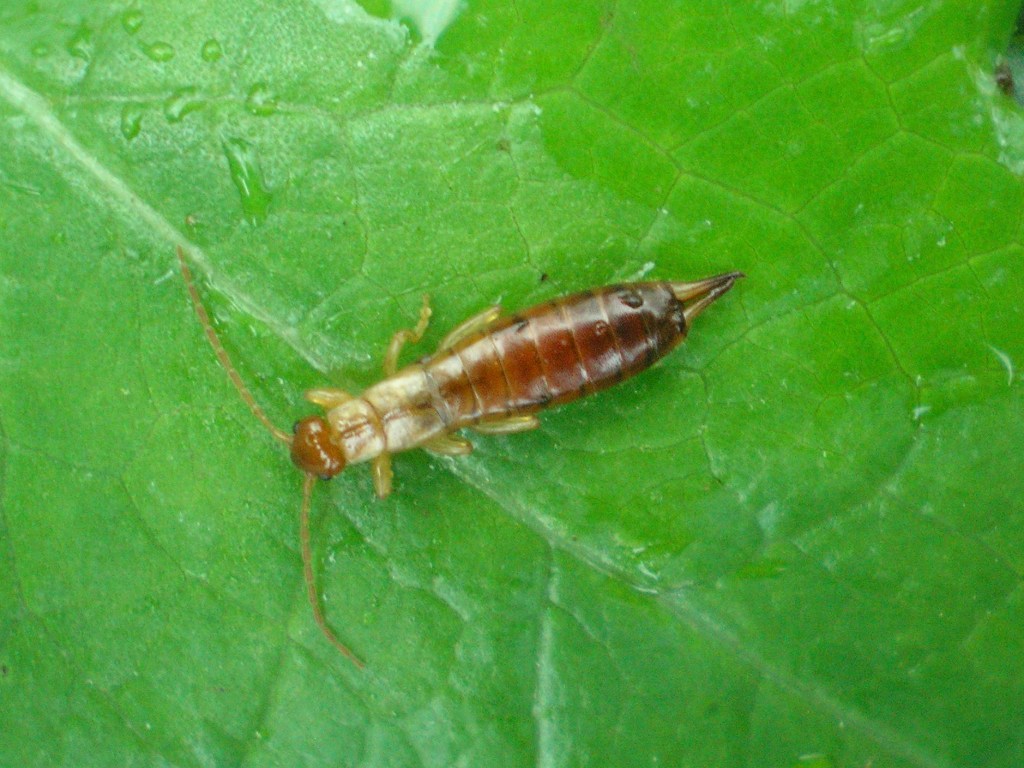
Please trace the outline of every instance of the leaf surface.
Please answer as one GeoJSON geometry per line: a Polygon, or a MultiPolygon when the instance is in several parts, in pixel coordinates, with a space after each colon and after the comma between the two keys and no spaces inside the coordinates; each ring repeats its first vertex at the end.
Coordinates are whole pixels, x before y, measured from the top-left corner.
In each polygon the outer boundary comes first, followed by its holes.
{"type": "Polygon", "coordinates": [[[1023,388],[1022,118],[991,76],[1018,9],[1010,2],[853,4],[370,2],[120,4],[16,2],[0,13],[0,765],[725,766],[1015,766],[1024,762],[1024,569],[1023,388]],[[357,391],[375,381],[390,333],[413,324],[422,293],[431,294],[435,318],[419,356],[461,320],[495,301],[516,309],[580,288],[641,277],[688,280],[739,268],[749,277],[699,319],[686,346],[640,379],[546,415],[537,432],[477,438],[470,458],[397,457],[395,495],[381,503],[360,466],[315,490],[317,571],[328,620],[368,664],[359,672],[322,639],[306,605],[297,537],[300,477],[229,386],[191,312],[173,254],[185,244],[224,343],[271,419],[283,425],[306,413],[302,390],[327,384],[357,391]]]}

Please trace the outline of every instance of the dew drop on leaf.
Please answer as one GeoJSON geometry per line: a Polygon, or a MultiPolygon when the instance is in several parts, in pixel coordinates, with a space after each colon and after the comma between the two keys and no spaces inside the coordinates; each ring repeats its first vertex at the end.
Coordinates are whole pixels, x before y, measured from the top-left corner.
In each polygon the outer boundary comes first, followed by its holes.
{"type": "Polygon", "coordinates": [[[197,97],[195,88],[187,87],[175,90],[164,103],[164,114],[167,120],[172,123],[179,122],[188,114],[202,107],[204,102],[197,97]]]}
{"type": "Polygon", "coordinates": [[[141,105],[134,103],[128,103],[123,106],[121,113],[120,126],[121,135],[127,140],[130,141],[140,134],[143,111],[141,105]]]}
{"type": "Polygon", "coordinates": [[[92,30],[83,25],[78,28],[67,42],[66,49],[70,55],[87,62],[91,61],[94,50],[94,43],[92,30]]]}
{"type": "Polygon", "coordinates": [[[236,138],[223,141],[223,148],[228,162],[231,179],[238,190],[244,215],[249,222],[255,224],[265,220],[272,196],[264,181],[254,146],[245,140],[236,138]]]}
{"type": "Polygon", "coordinates": [[[174,58],[176,52],[173,46],[168,43],[160,41],[144,46],[143,50],[147,57],[156,62],[167,62],[174,58]]]}
{"type": "Polygon", "coordinates": [[[264,83],[258,83],[252,87],[247,95],[246,102],[246,108],[252,114],[258,116],[268,116],[274,114],[277,108],[277,103],[268,86],[264,83]]]}
{"type": "Polygon", "coordinates": [[[137,9],[129,9],[124,12],[121,17],[121,22],[124,29],[130,34],[134,34],[141,28],[143,21],[143,15],[141,11],[137,9]]]}
{"type": "Polygon", "coordinates": [[[204,43],[201,49],[201,56],[204,61],[211,62],[218,61],[223,55],[223,50],[219,41],[213,38],[211,38],[204,43]]]}

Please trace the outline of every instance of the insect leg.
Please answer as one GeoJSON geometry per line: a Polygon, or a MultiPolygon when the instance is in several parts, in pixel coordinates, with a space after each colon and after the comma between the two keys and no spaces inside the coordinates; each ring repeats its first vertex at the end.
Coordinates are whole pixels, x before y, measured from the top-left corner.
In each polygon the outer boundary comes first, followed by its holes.
{"type": "Polygon", "coordinates": [[[472,429],[483,434],[508,434],[532,430],[539,427],[540,423],[537,417],[533,415],[520,415],[498,420],[485,421],[472,425],[472,429]]]}
{"type": "Polygon", "coordinates": [[[375,491],[378,498],[384,499],[392,492],[392,486],[393,472],[391,466],[391,456],[387,453],[382,453],[374,458],[371,463],[371,470],[375,491]]]}
{"type": "Polygon", "coordinates": [[[441,435],[423,444],[423,448],[429,452],[437,455],[448,456],[461,456],[470,454],[473,449],[472,443],[467,439],[458,435],[441,435]]]}
{"type": "Polygon", "coordinates": [[[424,295],[419,317],[417,324],[413,329],[405,329],[397,331],[393,336],[388,346],[383,363],[383,369],[386,376],[392,376],[397,372],[399,355],[404,344],[408,342],[419,342],[426,330],[431,314],[428,295],[424,295]]]}
{"type": "Polygon", "coordinates": [[[497,320],[501,313],[501,306],[493,305],[466,320],[451,330],[441,341],[438,347],[438,351],[449,349],[464,339],[477,333],[484,331],[497,320]]]}
{"type": "Polygon", "coordinates": [[[329,410],[355,398],[344,390],[329,388],[317,388],[306,391],[304,396],[308,401],[325,409],[329,410]]]}

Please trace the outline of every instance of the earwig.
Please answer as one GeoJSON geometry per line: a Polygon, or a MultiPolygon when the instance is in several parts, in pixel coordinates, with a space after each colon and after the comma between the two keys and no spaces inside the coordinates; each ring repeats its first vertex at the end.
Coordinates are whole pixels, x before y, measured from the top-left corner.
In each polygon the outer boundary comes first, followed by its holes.
{"type": "Polygon", "coordinates": [[[325,411],[297,421],[290,435],[276,427],[257,404],[231,362],[206,313],[180,246],[176,253],[197,316],[216,355],[244,402],[275,438],[289,445],[292,461],[305,475],[300,523],[300,533],[305,585],[316,623],[330,642],[360,668],[364,663],[331,631],[321,610],[313,572],[309,528],[310,497],[316,479],[328,480],[351,464],[370,463],[376,496],[386,498],[392,491],[391,454],[418,448],[449,457],[470,454],[473,445],[457,432],[467,427],[484,434],[514,433],[537,428],[539,411],[604,389],[649,368],[686,338],[693,320],[744,276],[735,271],[693,282],[648,282],[614,285],[562,297],[512,315],[503,315],[500,306],[491,306],[457,326],[442,339],[435,353],[399,370],[397,361],[405,343],[421,341],[432,313],[425,295],[416,327],[394,333],[383,361],[384,379],[357,396],[330,387],[306,391],[305,398],[325,411]]]}

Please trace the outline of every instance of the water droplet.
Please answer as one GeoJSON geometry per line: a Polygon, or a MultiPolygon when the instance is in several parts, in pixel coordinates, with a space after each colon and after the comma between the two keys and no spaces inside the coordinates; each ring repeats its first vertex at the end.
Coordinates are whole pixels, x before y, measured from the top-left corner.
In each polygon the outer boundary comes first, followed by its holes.
{"type": "Polygon", "coordinates": [[[143,15],[141,11],[137,9],[129,9],[124,12],[121,17],[121,22],[124,29],[130,34],[135,34],[143,24],[143,15]]]}
{"type": "Polygon", "coordinates": [[[92,30],[83,25],[78,28],[67,42],[66,47],[69,54],[75,57],[87,62],[91,61],[94,50],[94,43],[92,30]]]}
{"type": "Polygon", "coordinates": [[[228,139],[223,142],[223,150],[228,161],[231,178],[239,192],[243,212],[250,223],[256,224],[265,221],[272,196],[265,184],[254,146],[243,139],[228,139]]]}
{"type": "Polygon", "coordinates": [[[159,41],[145,46],[144,45],[143,50],[147,57],[156,62],[167,62],[174,58],[176,51],[169,43],[159,41]]]}
{"type": "Polygon", "coordinates": [[[268,86],[264,83],[258,83],[250,89],[246,99],[246,108],[252,114],[258,116],[268,116],[274,114],[277,108],[277,103],[273,95],[268,86]]]}
{"type": "Polygon", "coordinates": [[[34,45],[31,50],[32,55],[40,58],[49,55],[51,50],[48,44],[40,42],[34,45]]]}
{"type": "Polygon", "coordinates": [[[199,109],[203,106],[203,101],[197,97],[195,88],[185,87],[173,92],[164,103],[164,114],[167,120],[172,123],[179,122],[188,114],[199,109]]]}
{"type": "Polygon", "coordinates": [[[399,23],[408,24],[413,38],[419,37],[428,46],[432,47],[441,36],[468,6],[458,0],[435,0],[427,4],[419,0],[393,0],[391,4],[393,15],[398,17],[399,23]]]}
{"type": "Polygon", "coordinates": [[[211,38],[204,43],[201,50],[201,56],[204,61],[211,62],[218,61],[223,55],[223,50],[219,41],[215,39],[211,38]]]}
{"type": "Polygon", "coordinates": [[[130,141],[140,134],[143,114],[142,106],[136,103],[128,103],[123,106],[121,113],[120,126],[121,135],[127,140],[130,141]]]}

